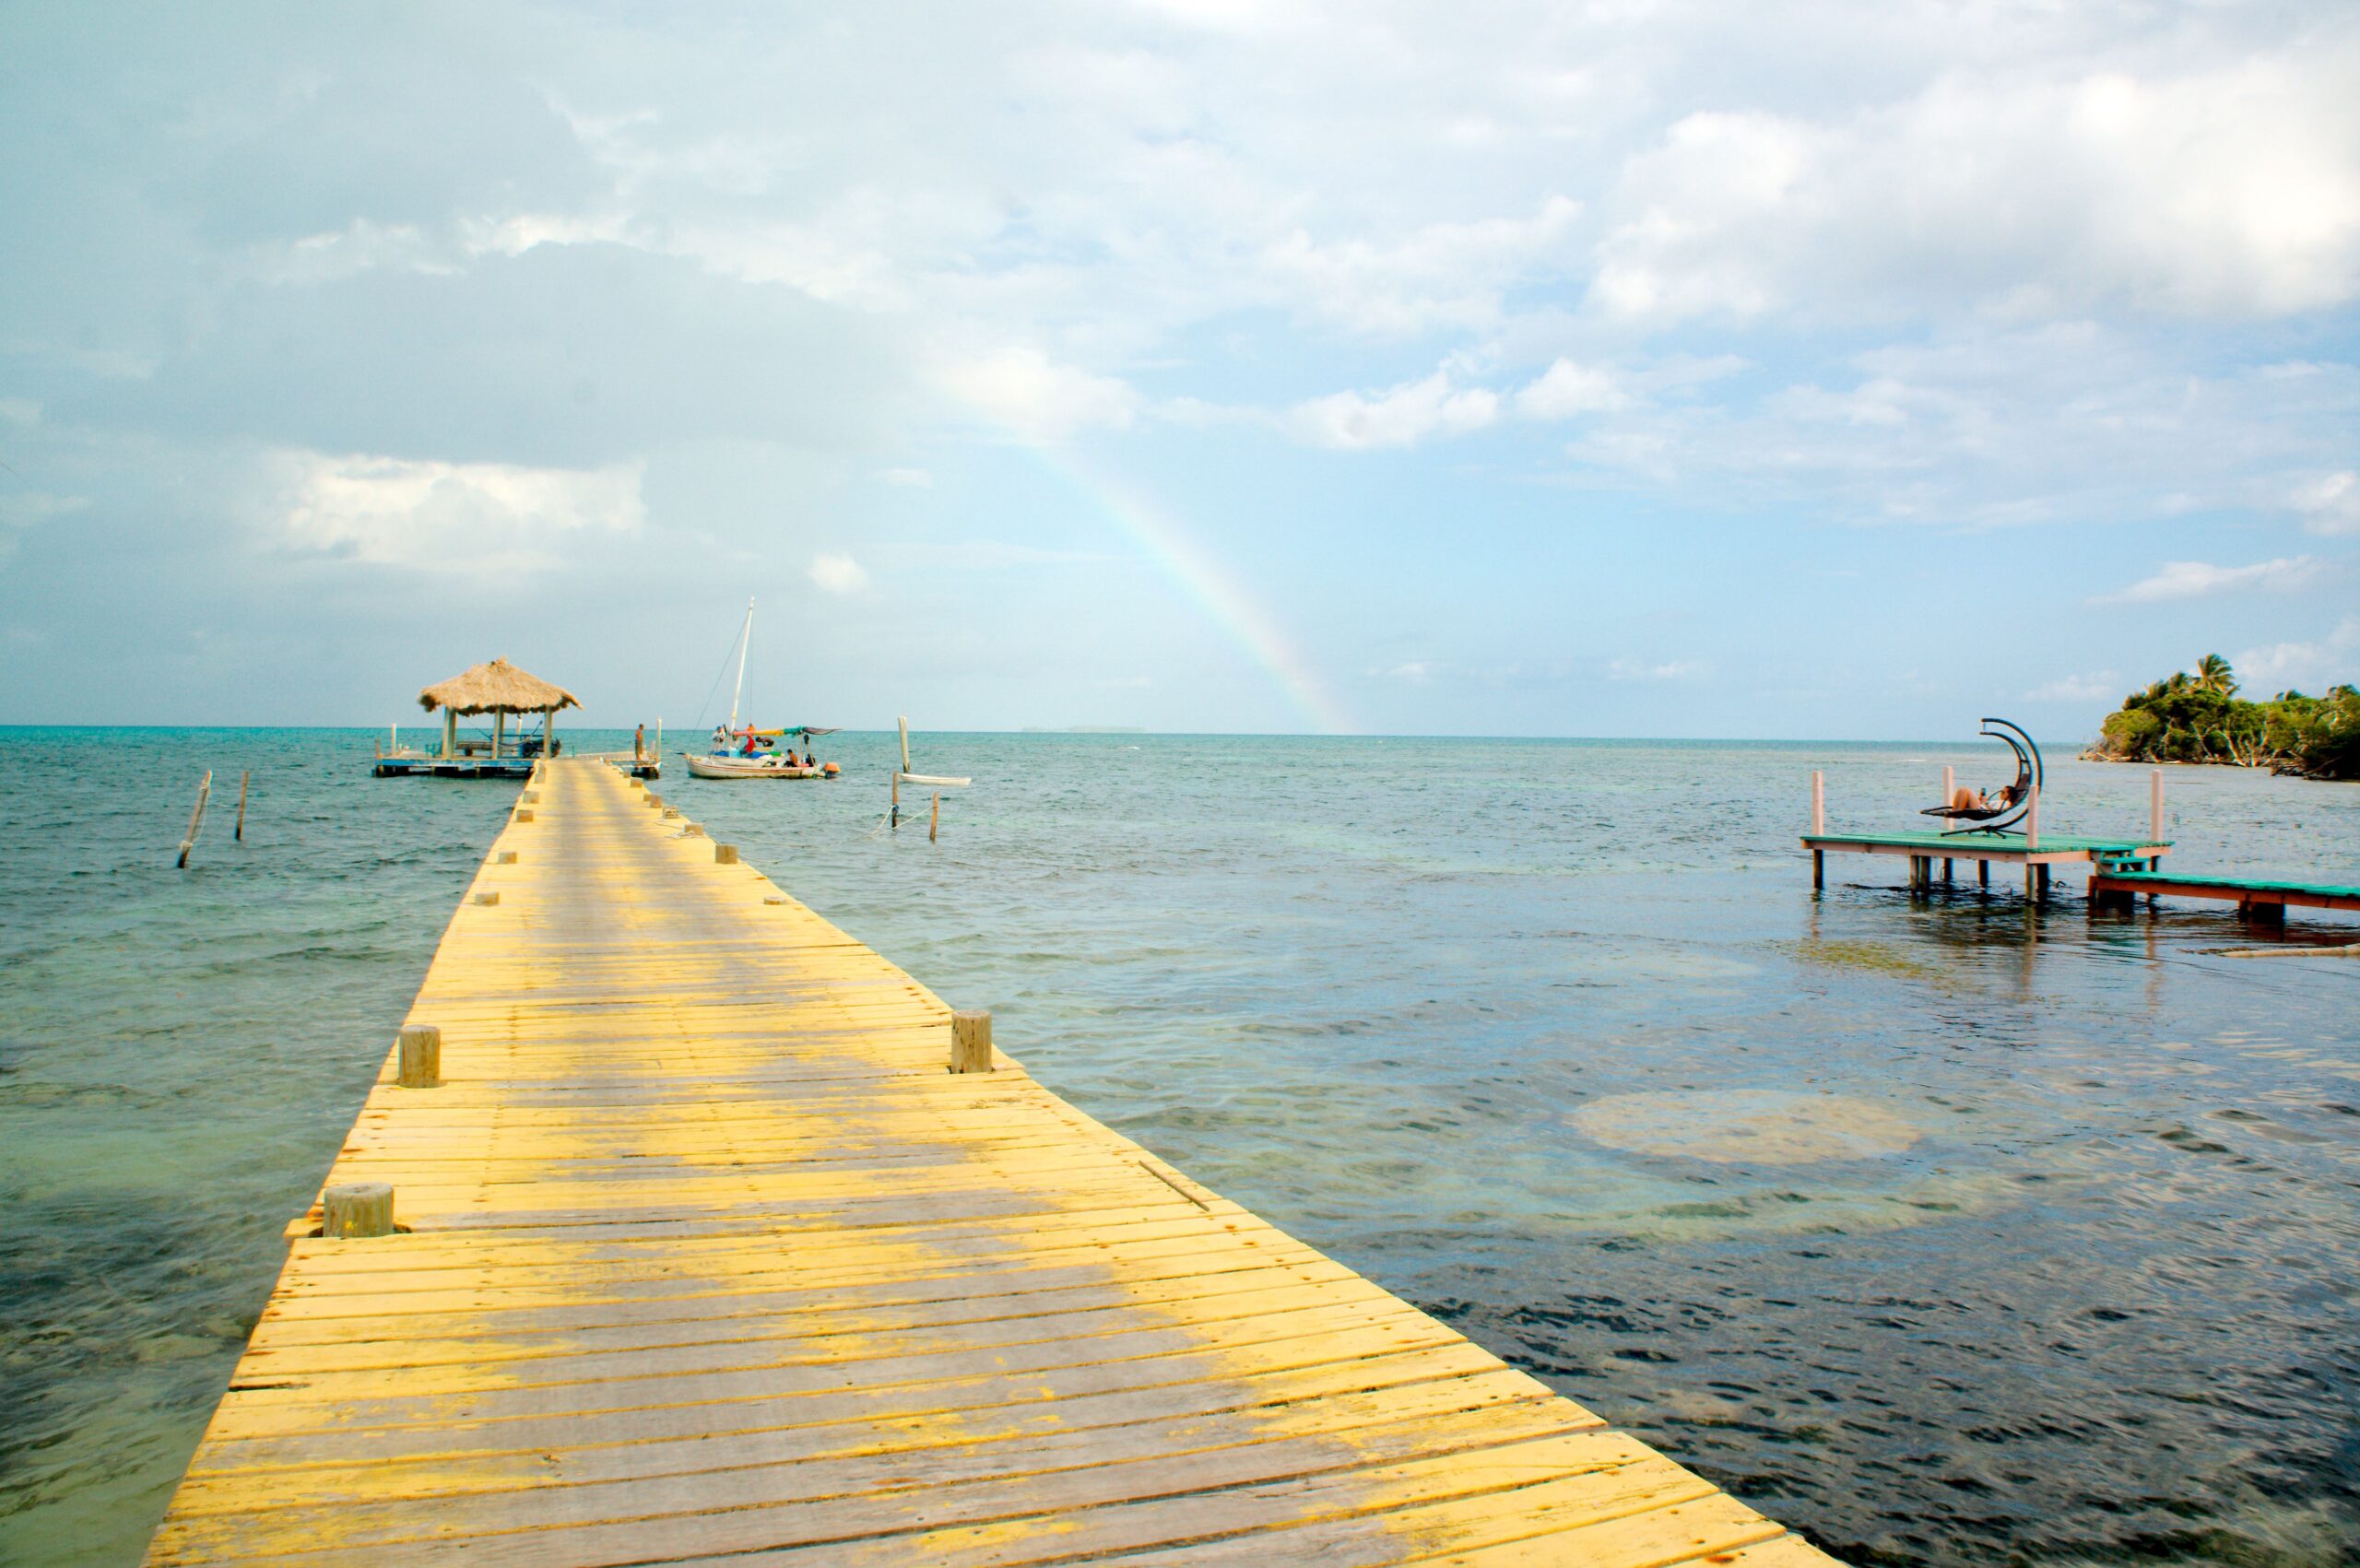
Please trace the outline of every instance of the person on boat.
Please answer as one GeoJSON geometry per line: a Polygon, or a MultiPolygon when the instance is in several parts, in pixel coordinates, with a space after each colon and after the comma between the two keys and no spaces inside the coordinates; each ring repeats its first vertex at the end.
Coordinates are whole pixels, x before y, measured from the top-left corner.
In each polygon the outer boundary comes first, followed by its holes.
{"type": "Polygon", "coordinates": [[[760,756],[760,747],[758,739],[750,726],[744,732],[742,755],[749,758],[760,756]]]}
{"type": "Polygon", "coordinates": [[[712,749],[716,754],[726,754],[730,748],[730,735],[725,724],[717,725],[712,738],[712,749]]]}

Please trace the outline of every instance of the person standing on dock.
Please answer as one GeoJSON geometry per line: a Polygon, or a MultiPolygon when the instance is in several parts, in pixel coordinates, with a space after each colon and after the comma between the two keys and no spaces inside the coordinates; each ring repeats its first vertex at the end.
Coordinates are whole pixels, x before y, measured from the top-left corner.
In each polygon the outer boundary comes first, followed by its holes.
{"type": "Polygon", "coordinates": [[[644,759],[645,727],[643,722],[638,725],[634,735],[633,750],[634,762],[644,759]]]}

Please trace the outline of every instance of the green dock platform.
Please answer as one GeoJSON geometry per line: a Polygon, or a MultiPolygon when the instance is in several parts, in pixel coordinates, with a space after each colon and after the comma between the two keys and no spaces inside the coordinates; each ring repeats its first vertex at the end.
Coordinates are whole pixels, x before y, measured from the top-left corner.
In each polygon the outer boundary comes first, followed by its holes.
{"type": "Polygon", "coordinates": [[[2127,907],[2138,893],[2234,902],[2248,916],[2272,923],[2282,923],[2288,906],[2360,912],[2360,886],[2313,883],[2284,879],[2138,871],[2100,870],[2093,874],[2088,888],[2094,906],[2127,907]]]}

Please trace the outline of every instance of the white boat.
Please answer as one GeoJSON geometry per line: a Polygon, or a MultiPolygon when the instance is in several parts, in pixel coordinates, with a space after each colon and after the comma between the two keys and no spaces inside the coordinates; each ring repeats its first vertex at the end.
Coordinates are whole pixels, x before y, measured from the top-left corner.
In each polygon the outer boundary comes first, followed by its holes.
{"type": "Polygon", "coordinates": [[[738,725],[754,602],[750,597],[739,644],[737,677],[729,719],[714,731],[712,748],[707,753],[682,752],[690,776],[704,779],[735,779],[832,780],[841,775],[837,763],[818,761],[810,749],[813,738],[834,732],[832,728],[807,725],[765,729],[738,725]],[[793,743],[799,740],[805,749],[798,755],[793,743]]]}

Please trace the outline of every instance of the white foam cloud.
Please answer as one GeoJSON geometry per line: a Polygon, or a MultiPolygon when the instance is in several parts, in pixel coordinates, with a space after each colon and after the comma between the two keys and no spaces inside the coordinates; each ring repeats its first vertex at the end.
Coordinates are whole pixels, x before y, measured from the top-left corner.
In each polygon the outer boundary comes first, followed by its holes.
{"type": "Polygon", "coordinates": [[[2240,653],[2231,661],[2242,685],[2249,694],[2294,689],[2316,691],[2338,683],[2360,683],[2360,617],[2346,618],[2322,638],[2307,642],[2285,642],[2240,653]]]}
{"type": "Polygon", "coordinates": [[[926,469],[912,467],[892,467],[879,471],[877,477],[887,485],[906,488],[931,488],[933,481],[931,473],[926,469]]]}
{"type": "Polygon", "coordinates": [[[2343,469],[2307,480],[2296,486],[2290,497],[2291,505],[2303,519],[2305,527],[2312,533],[2330,536],[2360,533],[2360,473],[2343,469]]]}
{"type": "Polygon", "coordinates": [[[1347,391],[1297,404],[1283,419],[1282,425],[1302,441],[1347,451],[1413,446],[1431,437],[1462,435],[1492,425],[1499,417],[1499,396],[1489,389],[1455,387],[1447,371],[1438,371],[1422,380],[1399,384],[1375,395],[1347,391]]]}
{"type": "Polygon", "coordinates": [[[1630,657],[1617,657],[1611,661],[1608,672],[1611,678],[1619,681],[1640,682],[1669,682],[1696,679],[1709,675],[1711,666],[1705,660],[1678,659],[1662,662],[1654,662],[1630,657]]]}
{"type": "Polygon", "coordinates": [[[2297,49],[2176,69],[2121,67],[2059,74],[2033,65],[1943,75],[1897,102],[1813,115],[1719,108],[1686,115],[1622,170],[1590,296],[1593,305],[1614,316],[1659,322],[1798,310],[1821,318],[1872,318],[1944,301],[2020,316],[2049,317],[2110,302],[2170,315],[2280,316],[2342,305],[2360,294],[2360,100],[2350,34],[2297,49]]]}
{"type": "Polygon", "coordinates": [[[563,543],[584,535],[629,533],[646,521],[641,488],[645,465],[637,462],[587,469],[561,469],[283,450],[269,454],[261,466],[259,519],[279,546],[293,552],[446,574],[537,572],[557,565],[563,543]]]}
{"type": "Polygon", "coordinates": [[[2199,561],[2168,561],[2155,572],[2120,591],[2093,598],[2094,604],[2142,604],[2170,602],[2241,590],[2259,590],[2282,594],[2298,592],[2315,584],[2326,568],[2319,560],[2307,555],[2233,567],[2219,566],[2199,561]]]}
{"type": "Polygon", "coordinates": [[[1132,424],[1139,404],[1138,394],[1124,382],[1052,361],[1037,348],[1021,347],[945,363],[937,372],[939,384],[965,406],[993,423],[1029,440],[1057,441],[1090,428],[1122,428],[1132,424]]]}
{"type": "Polygon", "coordinates": [[[1631,406],[1633,399],[1614,372],[1602,367],[1585,365],[1559,357],[1544,373],[1516,394],[1516,411],[1524,418],[1541,420],[1561,420],[1587,413],[1617,411],[1631,406]]]}
{"type": "Polygon", "coordinates": [[[2063,677],[2024,692],[2023,700],[2033,702],[2075,704],[2109,701],[2120,691],[2120,677],[2113,670],[2063,677]]]}
{"type": "Polygon", "coordinates": [[[808,578],[822,591],[839,596],[850,596],[865,591],[870,584],[868,574],[852,556],[834,552],[821,552],[814,556],[807,570],[808,578]]]}

